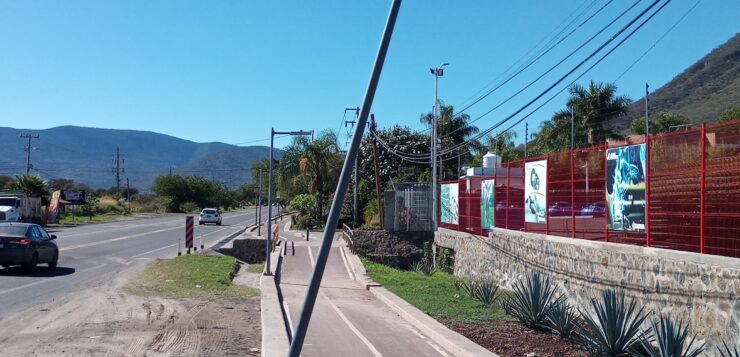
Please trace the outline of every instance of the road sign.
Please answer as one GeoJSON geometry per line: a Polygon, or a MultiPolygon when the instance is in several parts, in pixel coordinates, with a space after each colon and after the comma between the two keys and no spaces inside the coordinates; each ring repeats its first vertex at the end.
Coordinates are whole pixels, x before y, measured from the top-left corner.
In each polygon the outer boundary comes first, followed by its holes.
{"type": "Polygon", "coordinates": [[[193,216],[186,216],[186,225],[185,234],[186,232],[185,245],[187,251],[189,254],[191,248],[193,248],[193,240],[194,226],[193,222],[194,222],[193,216]]]}
{"type": "Polygon", "coordinates": [[[61,200],[67,201],[71,204],[76,205],[85,204],[85,197],[86,193],[85,190],[61,190],[61,200]]]}

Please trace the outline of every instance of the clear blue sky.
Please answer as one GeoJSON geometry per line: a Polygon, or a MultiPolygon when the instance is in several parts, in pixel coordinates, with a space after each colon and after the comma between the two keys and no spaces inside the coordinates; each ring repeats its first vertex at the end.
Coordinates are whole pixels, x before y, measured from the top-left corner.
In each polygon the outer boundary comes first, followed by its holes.
{"type": "MultiPolygon", "coordinates": [[[[345,107],[360,105],[391,1],[48,1],[0,1],[0,126],[35,129],[69,125],[154,131],[198,142],[220,141],[237,144],[268,138],[272,125],[278,130],[339,130],[345,107]]],[[[590,14],[608,0],[538,1],[455,1],[407,0],[403,3],[373,108],[381,128],[398,123],[420,130],[419,115],[432,109],[435,81],[428,68],[444,62],[451,63],[440,83],[440,99],[458,108],[536,45],[573,14],[592,5],[590,14]]],[[[704,0],[640,62],[616,83],[620,92],[638,100],[643,94],[645,81],[655,90],[739,31],[740,0],[704,0]]],[[[612,81],[694,4],[696,0],[674,0],[638,33],[580,81],[612,81]]],[[[632,0],[616,0],[526,72],[468,111],[474,119],[528,83],[632,4],[632,0]]],[[[572,67],[616,31],[616,24],[537,85],[476,123],[484,129],[516,110],[572,67]]],[[[536,113],[529,121],[531,129],[565,104],[565,93],[536,113]]],[[[644,0],[618,24],[622,24],[651,2],[644,0]]],[[[287,138],[275,142],[279,147],[289,143],[287,138]]]]}

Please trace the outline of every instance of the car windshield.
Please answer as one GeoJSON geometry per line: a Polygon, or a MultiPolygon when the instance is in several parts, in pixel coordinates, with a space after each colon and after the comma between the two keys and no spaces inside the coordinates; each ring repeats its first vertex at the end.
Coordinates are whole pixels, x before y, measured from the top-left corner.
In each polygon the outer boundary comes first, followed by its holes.
{"type": "Polygon", "coordinates": [[[16,199],[14,198],[0,198],[0,206],[12,206],[14,207],[16,203],[16,199]]]}
{"type": "Polygon", "coordinates": [[[27,227],[23,226],[0,226],[0,236],[24,236],[26,232],[27,227]]]}
{"type": "Polygon", "coordinates": [[[203,212],[201,213],[206,214],[214,214],[217,212],[214,210],[211,209],[207,210],[203,210],[203,212]]]}

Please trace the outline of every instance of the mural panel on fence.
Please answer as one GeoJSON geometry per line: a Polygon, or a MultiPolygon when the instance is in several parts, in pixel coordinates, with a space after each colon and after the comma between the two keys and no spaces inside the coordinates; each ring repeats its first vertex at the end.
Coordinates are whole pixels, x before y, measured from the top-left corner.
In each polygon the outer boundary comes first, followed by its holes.
{"type": "Polygon", "coordinates": [[[494,228],[494,215],[495,205],[494,201],[495,183],[493,178],[488,180],[481,180],[481,228],[486,230],[490,230],[494,228]]]}
{"type": "Polygon", "coordinates": [[[452,184],[442,184],[441,187],[440,203],[441,207],[441,222],[449,224],[459,224],[458,217],[458,186],[457,182],[452,184]]]}
{"type": "Polygon", "coordinates": [[[635,145],[608,149],[606,160],[606,179],[607,227],[611,230],[645,232],[645,198],[646,148],[645,144],[635,145]]]}
{"type": "Polygon", "coordinates": [[[547,202],[546,198],[547,192],[547,160],[539,160],[541,161],[526,162],[525,165],[525,222],[532,223],[546,223],[547,202]]]}

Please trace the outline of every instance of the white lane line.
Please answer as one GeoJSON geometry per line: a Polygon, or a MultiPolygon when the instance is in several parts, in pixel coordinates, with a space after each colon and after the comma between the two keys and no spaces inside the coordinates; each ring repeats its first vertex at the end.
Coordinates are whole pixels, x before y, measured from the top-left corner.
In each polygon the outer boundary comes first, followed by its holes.
{"type": "Polygon", "coordinates": [[[295,337],[295,330],[292,321],[290,313],[289,307],[286,301],[284,299],[283,304],[283,306],[286,314],[286,318],[287,318],[291,333],[291,339],[294,335],[295,337]]]}
{"type": "Polygon", "coordinates": [[[339,247],[340,253],[340,255],[343,261],[346,270],[351,280],[354,281],[356,280],[354,274],[350,268],[349,263],[344,250],[343,247],[339,247]]]}
{"type": "MultiPolygon", "coordinates": [[[[374,356],[378,357],[382,357],[382,355],[366,337],[357,329],[341,311],[323,292],[324,291],[319,290],[319,294],[322,299],[326,301],[329,306],[335,311],[340,318],[349,328],[366,346],[372,352],[374,356]]],[[[306,248],[308,248],[311,263],[315,268],[315,262],[312,251],[310,246],[306,248]]]]}
{"type": "MultiPolygon", "coordinates": [[[[176,246],[181,243],[174,243],[176,244],[171,244],[166,246],[151,250],[131,257],[131,259],[135,259],[151,253],[157,252],[162,250],[176,246]]],[[[200,236],[203,237],[220,232],[226,229],[228,229],[231,227],[225,227],[223,228],[209,233],[203,234],[200,236]]]]}
{"type": "Polygon", "coordinates": [[[100,245],[106,244],[114,242],[128,239],[135,238],[151,234],[158,233],[178,229],[185,229],[182,227],[174,227],[172,228],[167,228],[154,231],[145,232],[126,236],[108,240],[94,242],[81,244],[73,246],[61,248],[58,250],[64,251],[82,248],[100,245]]]}
{"type": "MultiPolygon", "coordinates": [[[[65,276],[60,276],[62,277],[51,278],[37,281],[24,285],[13,288],[0,291],[0,295],[3,295],[12,292],[20,290],[37,285],[51,281],[55,281],[59,278],[63,278],[65,276]]],[[[93,267],[78,271],[78,273],[82,273],[101,268],[108,265],[104,263],[93,267]]]]}

